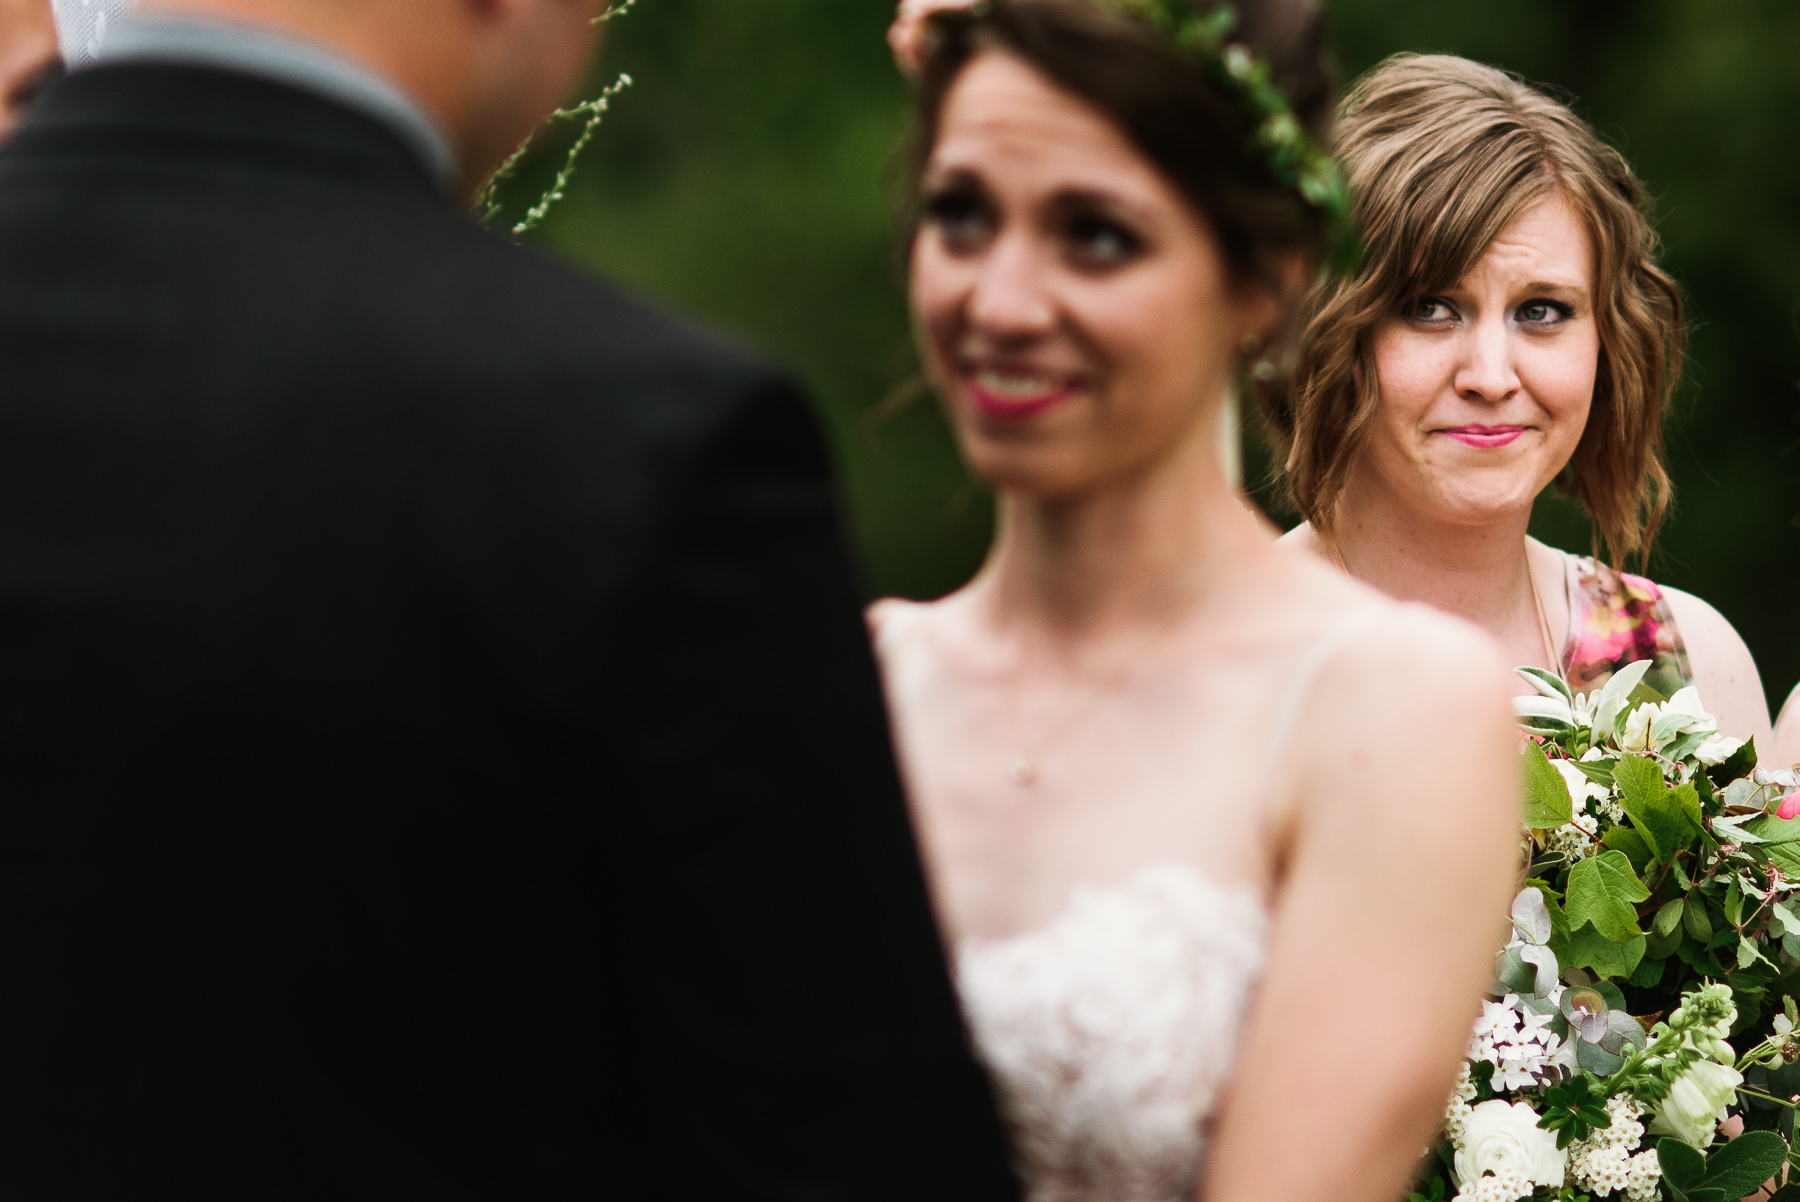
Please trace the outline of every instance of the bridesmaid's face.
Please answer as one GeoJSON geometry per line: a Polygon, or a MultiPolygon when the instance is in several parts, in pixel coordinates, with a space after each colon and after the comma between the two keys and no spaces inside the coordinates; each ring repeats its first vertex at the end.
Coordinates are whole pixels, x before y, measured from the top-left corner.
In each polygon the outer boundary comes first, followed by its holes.
{"type": "Polygon", "coordinates": [[[1505,229],[1467,277],[1443,293],[1411,299],[1377,325],[1372,340],[1381,398],[1369,439],[1352,470],[1351,487],[1363,499],[1380,494],[1428,520],[1473,525],[1528,511],[1536,497],[1566,466],[1585,430],[1594,391],[1600,343],[1594,312],[1594,251],[1585,225],[1564,198],[1553,197],[1528,210],[1505,229]]]}
{"type": "Polygon", "coordinates": [[[961,446],[975,470],[1003,489],[1044,496],[1073,496],[1151,466],[1202,440],[1211,451],[1237,345],[1273,322],[1273,295],[1235,285],[1209,225],[1103,113],[1056,87],[1014,55],[988,51],[965,68],[943,104],[936,143],[923,176],[923,217],[911,251],[911,296],[915,325],[931,377],[949,409],[961,446]]]}

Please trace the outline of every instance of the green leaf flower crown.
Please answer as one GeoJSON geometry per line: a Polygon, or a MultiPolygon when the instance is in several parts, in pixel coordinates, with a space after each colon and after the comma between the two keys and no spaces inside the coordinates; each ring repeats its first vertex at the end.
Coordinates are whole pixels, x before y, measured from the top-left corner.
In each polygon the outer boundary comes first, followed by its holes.
{"type": "Polygon", "coordinates": [[[1189,0],[1087,0],[1091,4],[1144,22],[1160,33],[1197,67],[1220,83],[1233,98],[1253,126],[1251,152],[1260,156],[1280,183],[1292,189],[1327,218],[1333,250],[1332,267],[1347,270],[1354,257],[1353,219],[1349,194],[1340,170],[1332,156],[1308,133],[1273,80],[1269,65],[1240,43],[1226,40],[1238,24],[1238,12],[1228,4],[1220,4],[1202,16],[1189,0]]]}

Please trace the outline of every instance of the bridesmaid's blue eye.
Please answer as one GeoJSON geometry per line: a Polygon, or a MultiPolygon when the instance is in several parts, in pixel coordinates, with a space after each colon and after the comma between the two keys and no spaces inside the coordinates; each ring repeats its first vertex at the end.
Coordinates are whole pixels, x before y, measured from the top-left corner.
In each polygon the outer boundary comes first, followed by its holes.
{"type": "Polygon", "coordinates": [[[1528,301],[1521,305],[1517,311],[1518,318],[1524,324],[1536,326],[1553,326],[1569,320],[1573,315],[1572,307],[1563,303],[1541,298],[1528,301]]]}
{"type": "Polygon", "coordinates": [[[1403,307],[1404,315],[1411,320],[1431,324],[1443,323],[1454,320],[1457,315],[1452,305],[1446,298],[1433,296],[1418,298],[1408,302],[1403,307]]]}

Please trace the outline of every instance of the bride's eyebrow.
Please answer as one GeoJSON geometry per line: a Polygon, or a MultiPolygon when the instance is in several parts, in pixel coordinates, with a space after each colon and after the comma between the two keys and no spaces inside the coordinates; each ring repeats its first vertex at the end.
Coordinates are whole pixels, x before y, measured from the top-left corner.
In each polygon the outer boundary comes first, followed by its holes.
{"type": "Polygon", "coordinates": [[[1148,225],[1151,219],[1144,208],[1113,192],[1083,188],[1064,188],[1052,195],[1049,208],[1061,214],[1098,212],[1136,225],[1148,225]]]}

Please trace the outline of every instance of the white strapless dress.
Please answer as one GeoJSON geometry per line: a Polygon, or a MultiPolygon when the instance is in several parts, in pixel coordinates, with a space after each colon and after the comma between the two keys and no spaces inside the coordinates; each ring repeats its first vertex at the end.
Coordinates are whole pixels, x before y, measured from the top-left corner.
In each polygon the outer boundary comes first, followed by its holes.
{"type": "Polygon", "coordinates": [[[1232,1069],[1244,1015],[1264,960],[1269,916],[1253,890],[1223,888],[1189,865],[1156,863],[1115,888],[1077,890],[1067,909],[1046,927],[1010,938],[963,941],[957,956],[958,986],[977,1050],[994,1077],[1032,1202],[1191,1202],[1205,1152],[1208,1123],[1232,1069]]]}

